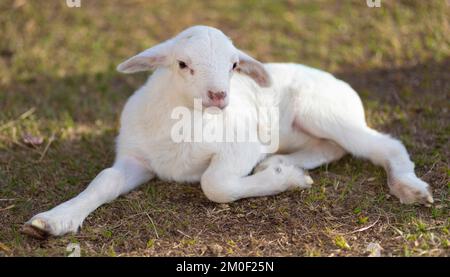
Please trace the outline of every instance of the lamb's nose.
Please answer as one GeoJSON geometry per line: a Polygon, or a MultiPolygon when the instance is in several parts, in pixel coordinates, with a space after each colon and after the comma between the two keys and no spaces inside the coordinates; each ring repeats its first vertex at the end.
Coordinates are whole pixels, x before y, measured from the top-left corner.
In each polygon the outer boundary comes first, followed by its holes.
{"type": "Polygon", "coordinates": [[[226,96],[226,92],[224,91],[219,91],[213,92],[215,91],[208,90],[208,96],[211,100],[216,101],[223,100],[226,96]]]}

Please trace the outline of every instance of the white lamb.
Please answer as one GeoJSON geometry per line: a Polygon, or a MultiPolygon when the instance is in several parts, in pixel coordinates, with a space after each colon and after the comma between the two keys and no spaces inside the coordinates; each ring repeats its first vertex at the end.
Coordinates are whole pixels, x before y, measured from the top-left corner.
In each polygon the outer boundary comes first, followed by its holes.
{"type": "Polygon", "coordinates": [[[356,92],[346,83],[325,72],[297,64],[262,64],[233,46],[232,41],[218,29],[204,26],[195,26],[185,30],[176,36],[129,59],[118,66],[118,71],[128,73],[155,69],[147,83],[128,100],[122,113],[120,133],[117,139],[117,156],[113,166],[104,170],[76,197],[48,211],[36,215],[24,225],[24,232],[39,237],[50,235],[57,236],[77,231],[85,218],[99,206],[118,197],[155,177],[179,182],[200,183],[206,197],[215,202],[223,203],[249,197],[273,195],[297,187],[309,187],[313,181],[300,168],[311,169],[338,159],[348,152],[356,156],[368,159],[386,169],[390,192],[406,204],[417,203],[428,204],[434,202],[429,186],[414,174],[414,165],[402,143],[367,126],[362,104],[356,92]],[[194,112],[194,99],[201,99],[204,107],[216,107],[216,111],[206,120],[210,125],[215,116],[222,116],[236,128],[250,117],[250,127],[265,128],[255,115],[262,106],[279,108],[279,149],[272,155],[267,155],[266,144],[252,141],[218,142],[174,142],[172,133],[173,125],[177,122],[172,113],[178,107],[184,107],[194,112]]]}

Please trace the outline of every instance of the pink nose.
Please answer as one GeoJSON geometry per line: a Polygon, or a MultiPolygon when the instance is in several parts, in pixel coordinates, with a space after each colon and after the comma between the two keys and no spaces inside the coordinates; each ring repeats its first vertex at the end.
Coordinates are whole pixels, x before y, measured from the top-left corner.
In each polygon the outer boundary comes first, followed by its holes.
{"type": "Polygon", "coordinates": [[[208,96],[211,100],[215,102],[217,101],[217,102],[224,99],[226,96],[226,92],[222,91],[212,92],[214,91],[208,90],[208,96]]]}

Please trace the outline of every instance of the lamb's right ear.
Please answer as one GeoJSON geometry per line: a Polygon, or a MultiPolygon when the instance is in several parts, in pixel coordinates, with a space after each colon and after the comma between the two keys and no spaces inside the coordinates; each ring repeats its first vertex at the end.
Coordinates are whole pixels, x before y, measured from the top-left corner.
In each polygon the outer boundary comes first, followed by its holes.
{"type": "Polygon", "coordinates": [[[167,40],[144,51],[134,56],[123,62],[117,66],[117,71],[124,73],[131,73],[143,71],[147,71],[166,64],[168,55],[169,55],[173,41],[171,40],[167,40]]]}
{"type": "Polygon", "coordinates": [[[237,69],[237,71],[247,75],[253,79],[257,83],[262,87],[271,87],[271,78],[269,74],[265,68],[263,64],[253,58],[242,51],[238,49],[239,59],[239,63],[237,69]]]}

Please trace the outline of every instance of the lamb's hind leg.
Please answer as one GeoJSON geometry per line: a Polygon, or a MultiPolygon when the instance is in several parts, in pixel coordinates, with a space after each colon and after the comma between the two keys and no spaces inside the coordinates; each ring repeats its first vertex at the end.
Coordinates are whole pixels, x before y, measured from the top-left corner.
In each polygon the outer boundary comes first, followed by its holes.
{"type": "Polygon", "coordinates": [[[414,164],[410,159],[406,149],[401,142],[385,134],[380,133],[368,127],[363,128],[350,128],[342,132],[340,136],[336,136],[334,139],[348,151],[356,156],[366,158],[370,160],[375,164],[383,166],[387,172],[389,189],[391,193],[399,198],[401,202],[405,204],[420,203],[424,204],[433,203],[433,199],[429,185],[418,178],[414,171],[414,164]]]}
{"type": "Polygon", "coordinates": [[[333,141],[348,152],[356,156],[368,159],[375,164],[383,166],[387,173],[390,192],[399,198],[402,203],[419,203],[428,204],[434,201],[428,184],[419,179],[414,172],[414,166],[403,144],[399,141],[385,134],[380,133],[368,127],[366,123],[363,105],[357,93],[347,84],[328,75],[316,73],[317,79],[312,81],[311,90],[299,88],[299,92],[292,94],[289,103],[293,103],[293,116],[291,124],[293,132],[298,131],[309,134],[314,137],[333,141]]]}
{"type": "Polygon", "coordinates": [[[328,83],[329,87],[325,89],[319,87],[313,95],[305,94],[302,101],[298,101],[293,126],[316,137],[333,141],[350,153],[356,156],[368,159],[375,164],[383,166],[387,173],[390,192],[399,198],[401,202],[406,204],[417,203],[429,204],[433,202],[432,194],[428,185],[417,177],[414,171],[414,165],[410,158],[406,149],[401,142],[387,135],[376,131],[368,127],[366,123],[363,106],[356,92],[343,82],[333,80],[328,83]]]}
{"type": "Polygon", "coordinates": [[[390,192],[399,198],[401,202],[406,204],[419,203],[425,204],[432,203],[433,199],[429,185],[418,178],[414,171],[414,164],[410,159],[406,149],[401,142],[385,134],[380,133],[366,126],[365,123],[359,124],[352,124],[343,119],[338,123],[329,121],[325,118],[322,118],[322,124],[313,124],[312,121],[305,122],[306,128],[318,136],[326,138],[334,141],[347,151],[355,156],[368,159],[376,164],[384,167],[387,173],[390,192]],[[326,128],[321,127],[326,125],[326,128]]]}
{"type": "Polygon", "coordinates": [[[105,203],[112,201],[120,195],[130,191],[139,185],[151,179],[154,175],[136,159],[129,157],[124,157],[117,160],[113,167],[103,170],[89,185],[86,189],[77,196],[59,205],[48,211],[36,215],[32,218],[24,225],[23,232],[29,235],[39,238],[44,238],[48,235],[59,236],[71,232],[76,232],[86,217],[99,206],[105,203]]]}

